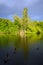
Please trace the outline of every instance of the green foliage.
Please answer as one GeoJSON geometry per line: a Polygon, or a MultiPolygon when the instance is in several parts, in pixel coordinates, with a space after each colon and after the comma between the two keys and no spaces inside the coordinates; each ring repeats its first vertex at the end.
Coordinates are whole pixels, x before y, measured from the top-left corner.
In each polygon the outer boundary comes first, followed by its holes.
{"type": "Polygon", "coordinates": [[[28,9],[26,8],[24,8],[23,13],[23,19],[22,17],[23,21],[23,30],[27,29],[25,30],[27,30],[28,20],[28,9]]]}
{"type": "Polygon", "coordinates": [[[43,21],[38,21],[40,22],[36,21],[32,21],[30,17],[28,15],[28,9],[26,8],[24,8],[23,13],[23,17],[21,18],[17,16],[14,17],[14,22],[10,21],[12,20],[3,19],[5,18],[0,18],[0,34],[16,34],[14,35],[20,34],[21,31],[24,31],[24,33],[31,33],[32,32],[39,33],[43,31],[43,21]]]}

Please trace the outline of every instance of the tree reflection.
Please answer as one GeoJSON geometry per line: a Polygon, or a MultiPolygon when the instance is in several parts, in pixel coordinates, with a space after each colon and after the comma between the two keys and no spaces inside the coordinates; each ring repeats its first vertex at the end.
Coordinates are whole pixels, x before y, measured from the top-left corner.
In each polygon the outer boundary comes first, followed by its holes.
{"type": "Polygon", "coordinates": [[[25,63],[28,59],[28,55],[29,49],[28,41],[28,37],[24,37],[26,38],[22,38],[21,40],[22,44],[21,42],[23,51],[24,59],[25,63]]]}
{"type": "Polygon", "coordinates": [[[5,47],[9,46],[9,36],[7,35],[0,35],[0,47],[5,47]]]}

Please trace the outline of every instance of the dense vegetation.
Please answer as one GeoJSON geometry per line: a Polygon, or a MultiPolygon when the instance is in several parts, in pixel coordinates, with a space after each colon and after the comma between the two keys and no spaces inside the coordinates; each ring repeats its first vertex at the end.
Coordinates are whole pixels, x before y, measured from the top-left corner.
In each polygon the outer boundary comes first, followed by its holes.
{"type": "Polygon", "coordinates": [[[14,17],[14,22],[10,21],[12,20],[3,19],[5,18],[0,18],[0,34],[15,34],[16,35],[24,32],[26,34],[31,33],[35,33],[39,34],[39,33],[43,32],[43,21],[38,21],[40,22],[36,21],[32,21],[30,17],[26,14],[28,14],[28,9],[26,8],[24,8],[23,14],[22,18],[21,18],[17,16],[14,17]]]}

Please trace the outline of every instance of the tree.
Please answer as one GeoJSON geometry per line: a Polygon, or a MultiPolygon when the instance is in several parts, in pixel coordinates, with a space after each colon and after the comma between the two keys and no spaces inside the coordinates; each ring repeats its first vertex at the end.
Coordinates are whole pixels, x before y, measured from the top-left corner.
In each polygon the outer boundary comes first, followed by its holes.
{"type": "Polygon", "coordinates": [[[23,13],[23,30],[27,30],[28,20],[28,9],[26,8],[24,8],[23,13]]]}
{"type": "Polygon", "coordinates": [[[22,19],[20,17],[16,16],[15,15],[14,19],[15,17],[14,26],[16,25],[18,27],[18,31],[20,35],[20,32],[22,24],[22,19]]]}

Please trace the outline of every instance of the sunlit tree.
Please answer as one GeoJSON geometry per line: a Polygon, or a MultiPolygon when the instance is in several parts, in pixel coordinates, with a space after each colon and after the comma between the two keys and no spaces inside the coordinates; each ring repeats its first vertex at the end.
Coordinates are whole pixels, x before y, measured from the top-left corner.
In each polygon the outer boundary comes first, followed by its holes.
{"type": "Polygon", "coordinates": [[[28,9],[26,8],[24,8],[23,13],[23,30],[27,29],[25,30],[27,30],[28,20],[28,9]]]}

